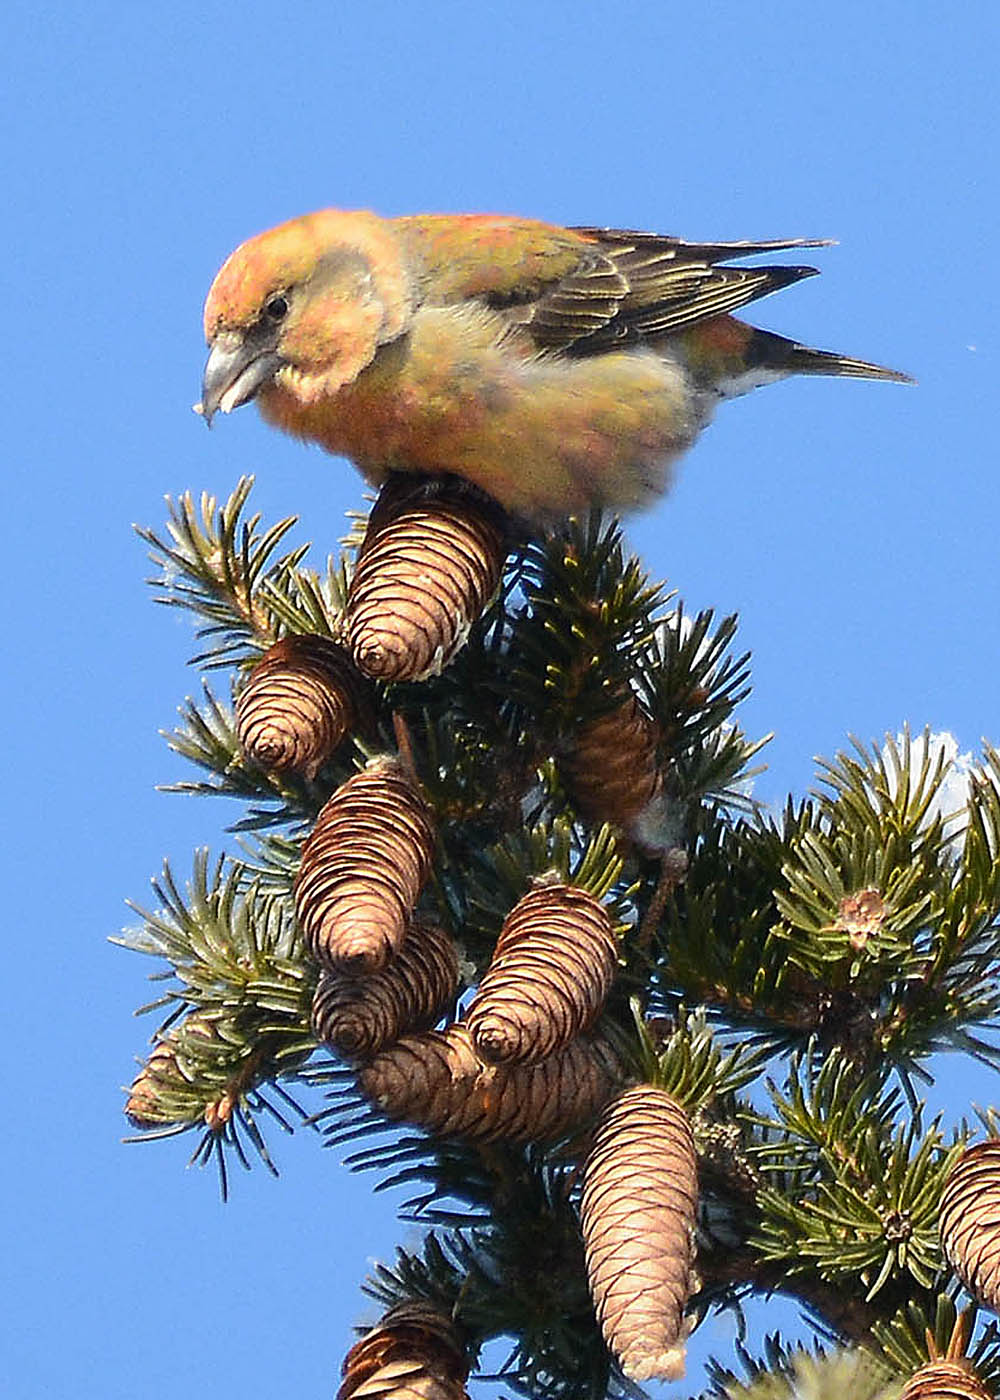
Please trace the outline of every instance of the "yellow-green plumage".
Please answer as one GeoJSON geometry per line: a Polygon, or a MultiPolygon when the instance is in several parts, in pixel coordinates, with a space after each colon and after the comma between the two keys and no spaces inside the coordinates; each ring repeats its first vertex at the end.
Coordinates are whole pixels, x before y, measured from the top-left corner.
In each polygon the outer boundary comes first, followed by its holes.
{"type": "Polygon", "coordinates": [[[724,260],[796,247],[799,242],[704,244],[612,230],[572,229],[499,216],[417,216],[387,221],[369,213],[319,212],[248,240],[223,265],[206,302],[205,325],[211,350],[201,408],[208,419],[255,396],[269,422],[353,460],[372,483],[394,470],[453,473],[474,483],[511,510],[530,518],[552,518],[595,503],[625,510],[646,504],[667,488],[670,465],[693,441],[720,399],[794,372],[904,379],[876,365],[807,349],[734,320],[732,310],[814,271],[806,267],[734,266],[724,260]]]}

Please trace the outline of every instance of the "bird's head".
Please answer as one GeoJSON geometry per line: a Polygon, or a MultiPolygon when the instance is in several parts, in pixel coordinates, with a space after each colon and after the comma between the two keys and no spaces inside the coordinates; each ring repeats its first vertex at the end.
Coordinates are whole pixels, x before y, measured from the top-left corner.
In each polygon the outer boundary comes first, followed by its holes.
{"type": "Polygon", "coordinates": [[[379,347],[398,337],[406,329],[412,310],[412,287],[390,223],[370,213],[327,210],[300,217],[248,240],[234,251],[217,274],[205,304],[204,325],[209,351],[198,410],[209,424],[216,411],[229,412],[273,386],[290,394],[304,406],[312,405],[349,383],[372,361],[379,347]]]}

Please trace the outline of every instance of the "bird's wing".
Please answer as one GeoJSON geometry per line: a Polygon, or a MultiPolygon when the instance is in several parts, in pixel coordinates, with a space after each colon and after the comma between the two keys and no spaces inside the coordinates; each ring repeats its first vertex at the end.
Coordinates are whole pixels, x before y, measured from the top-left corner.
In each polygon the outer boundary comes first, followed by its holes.
{"type": "Polygon", "coordinates": [[[487,305],[542,348],[577,354],[595,353],[629,341],[677,332],[704,320],[726,314],[755,299],[817,271],[810,267],[721,265],[728,260],[821,244],[812,240],[747,241],[727,243],[693,243],[674,237],[595,227],[567,228],[536,221],[489,215],[424,215],[400,218],[392,222],[418,269],[419,299],[429,306],[471,301],[487,305]]]}
{"type": "Polygon", "coordinates": [[[819,244],[806,240],[697,244],[674,238],[620,230],[584,228],[573,229],[590,244],[575,269],[544,289],[530,304],[518,307],[517,319],[540,347],[582,354],[599,352],[623,343],[677,332],[705,320],[734,311],[749,302],[816,272],[811,266],[759,266],[746,268],[718,265],[723,260],[819,244]]]}

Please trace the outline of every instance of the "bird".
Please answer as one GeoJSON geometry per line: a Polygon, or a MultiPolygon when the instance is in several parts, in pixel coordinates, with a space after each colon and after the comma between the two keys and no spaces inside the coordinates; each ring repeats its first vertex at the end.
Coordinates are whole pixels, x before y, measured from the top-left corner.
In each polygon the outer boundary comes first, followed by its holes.
{"type": "Polygon", "coordinates": [[[819,350],[750,325],[731,314],[751,302],[818,272],[814,266],[742,263],[742,259],[828,245],[829,239],[791,239],[705,243],[624,229],[562,225],[506,215],[432,214],[384,217],[369,211],[325,209],[289,220],[244,242],[226,259],[211,285],[203,312],[208,353],[198,411],[207,424],[253,399],[269,424],[352,461],[373,486],[398,471],[459,478],[522,520],[547,524],[594,506],[624,513],[651,505],[669,488],[673,463],[692,445],[720,402],[797,373],[912,383],[907,375],[868,361],[819,350]]]}

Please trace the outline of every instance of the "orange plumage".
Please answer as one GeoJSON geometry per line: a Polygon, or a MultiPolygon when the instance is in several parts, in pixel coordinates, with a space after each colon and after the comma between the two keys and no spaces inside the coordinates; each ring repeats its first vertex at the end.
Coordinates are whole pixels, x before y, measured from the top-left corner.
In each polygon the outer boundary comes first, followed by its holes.
{"type": "Polygon", "coordinates": [[[552,519],[592,504],[627,510],[649,503],[666,489],[671,464],[693,441],[721,399],[795,372],[901,380],[907,377],[867,362],[813,350],[734,320],[732,310],[813,272],[808,266],[734,266],[726,260],[813,244],[799,240],[705,245],[626,231],[568,228],[504,216],[434,215],[384,219],[370,213],[325,210],[291,221],[242,244],[221,267],[205,304],[205,331],[210,349],[200,408],[207,421],[255,397],[267,421],[351,459],[375,485],[393,470],[455,474],[475,484],[513,512],[531,519],[552,519]]]}

